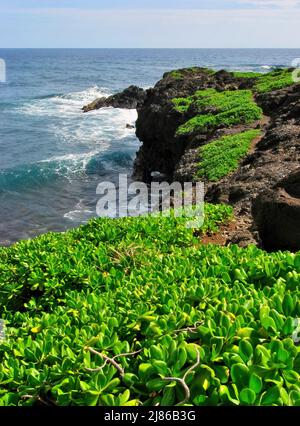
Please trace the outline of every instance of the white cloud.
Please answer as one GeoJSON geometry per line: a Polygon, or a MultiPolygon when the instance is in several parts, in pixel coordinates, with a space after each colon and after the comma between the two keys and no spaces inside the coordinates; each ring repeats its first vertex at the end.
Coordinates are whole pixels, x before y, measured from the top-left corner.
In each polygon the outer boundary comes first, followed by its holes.
{"type": "Polygon", "coordinates": [[[258,7],[266,8],[270,7],[285,8],[285,9],[290,8],[299,7],[299,0],[236,0],[238,3],[252,5],[258,7]]]}
{"type": "Polygon", "coordinates": [[[133,47],[293,47],[299,47],[300,31],[299,23],[300,19],[300,9],[283,9],[211,10],[126,10],[101,10],[55,9],[35,9],[12,14],[11,18],[7,16],[0,28],[0,42],[3,47],[133,47]],[[16,28],[14,32],[8,31],[12,26],[16,28]]]}

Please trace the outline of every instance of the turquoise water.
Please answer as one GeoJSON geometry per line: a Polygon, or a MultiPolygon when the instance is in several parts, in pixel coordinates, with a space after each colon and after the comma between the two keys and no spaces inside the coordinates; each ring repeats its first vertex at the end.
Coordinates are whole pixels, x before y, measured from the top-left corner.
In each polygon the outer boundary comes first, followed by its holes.
{"type": "Polygon", "coordinates": [[[7,82],[0,85],[0,244],[5,245],[49,231],[61,231],[84,222],[96,215],[96,186],[102,180],[117,181],[119,173],[131,173],[133,160],[140,144],[135,135],[134,130],[125,128],[127,123],[135,123],[136,111],[122,110],[107,108],[86,114],[81,113],[82,106],[98,97],[115,93],[132,84],[147,88],[151,86],[167,71],[176,68],[190,66],[207,66],[217,69],[264,71],[280,66],[290,66],[293,59],[300,56],[300,50],[247,49],[243,50],[218,49],[21,49],[0,49],[0,58],[5,59],[7,67],[7,82]]]}

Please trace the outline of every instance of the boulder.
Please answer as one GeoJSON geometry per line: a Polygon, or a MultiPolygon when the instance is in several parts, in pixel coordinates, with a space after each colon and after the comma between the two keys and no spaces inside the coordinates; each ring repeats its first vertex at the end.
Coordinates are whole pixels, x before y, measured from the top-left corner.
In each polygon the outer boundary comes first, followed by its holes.
{"type": "Polygon", "coordinates": [[[271,250],[286,249],[296,251],[300,250],[300,169],[287,177],[270,189],[264,191],[254,200],[252,210],[254,221],[259,233],[264,248],[271,250]]]}
{"type": "Polygon", "coordinates": [[[105,107],[110,107],[126,109],[136,109],[141,106],[144,101],[146,95],[146,91],[136,86],[130,86],[122,92],[108,97],[99,98],[87,105],[82,108],[83,112],[87,112],[105,107]]]}

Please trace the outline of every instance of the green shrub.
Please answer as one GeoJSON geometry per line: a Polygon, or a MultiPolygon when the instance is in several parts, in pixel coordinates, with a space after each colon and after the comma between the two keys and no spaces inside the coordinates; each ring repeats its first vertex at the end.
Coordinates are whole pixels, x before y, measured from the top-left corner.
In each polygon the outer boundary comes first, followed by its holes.
{"type": "Polygon", "coordinates": [[[247,90],[225,91],[219,92],[214,89],[209,89],[196,92],[193,96],[185,99],[181,98],[173,99],[174,108],[178,111],[183,113],[189,110],[192,103],[197,115],[189,120],[178,128],[177,135],[183,135],[197,132],[201,132],[215,129],[219,127],[229,127],[238,124],[246,124],[254,122],[262,117],[262,112],[261,108],[257,106],[253,99],[252,91],[247,90]]]}
{"type": "Polygon", "coordinates": [[[173,79],[180,80],[183,78],[183,74],[179,71],[174,71],[170,72],[170,75],[173,79]]]}
{"type": "MultiPolygon", "coordinates": [[[[300,365],[300,351],[291,337],[295,329],[293,319],[300,316],[299,290],[300,274],[300,254],[280,253],[269,254],[254,247],[243,249],[236,247],[203,246],[193,235],[193,231],[185,227],[186,218],[144,217],[136,218],[92,220],[89,224],[63,234],[50,233],[30,241],[23,241],[10,248],[0,249],[0,294],[1,316],[7,323],[7,339],[0,342],[0,405],[41,405],[45,404],[105,406],[190,404],[195,405],[300,405],[299,369],[300,365]],[[183,379],[190,390],[187,394],[178,378],[183,379]]],[[[231,207],[206,205],[206,229],[213,229],[219,221],[229,220],[232,211],[231,207]]]]}
{"type": "Polygon", "coordinates": [[[276,69],[276,70],[266,73],[242,72],[234,72],[232,73],[235,77],[240,78],[255,79],[256,81],[254,87],[253,86],[254,91],[261,93],[269,92],[275,90],[281,89],[292,85],[296,82],[293,81],[291,70],[287,69],[276,69]]]}
{"type": "Polygon", "coordinates": [[[260,130],[251,130],[245,132],[233,135],[225,136],[217,140],[211,142],[199,148],[200,162],[198,168],[197,176],[201,178],[205,178],[210,181],[217,181],[237,169],[240,161],[248,152],[253,140],[261,134],[260,130]]]}
{"type": "Polygon", "coordinates": [[[233,76],[237,78],[255,79],[256,78],[261,77],[262,73],[250,72],[232,72],[233,76]]]}
{"type": "Polygon", "coordinates": [[[187,112],[190,106],[192,105],[193,101],[193,97],[188,97],[186,98],[174,98],[172,101],[175,110],[181,113],[183,113],[187,112]]]}
{"type": "Polygon", "coordinates": [[[257,82],[254,87],[257,92],[262,93],[268,92],[290,86],[294,84],[291,71],[287,69],[279,69],[266,74],[261,75],[257,80],[257,82]]]}

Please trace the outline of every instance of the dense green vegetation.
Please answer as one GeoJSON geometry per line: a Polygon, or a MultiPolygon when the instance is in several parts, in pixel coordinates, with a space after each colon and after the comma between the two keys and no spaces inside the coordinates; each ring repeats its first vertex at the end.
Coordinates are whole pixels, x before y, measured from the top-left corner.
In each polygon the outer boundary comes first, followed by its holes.
{"type": "MultiPolygon", "coordinates": [[[[300,350],[291,338],[295,328],[293,319],[300,316],[299,290],[300,272],[300,254],[282,253],[269,254],[254,247],[243,249],[236,247],[203,246],[190,229],[185,226],[186,218],[143,217],[115,220],[109,219],[93,220],[89,224],[63,234],[50,233],[30,241],[23,241],[10,248],[0,249],[0,309],[7,326],[7,339],[0,342],[0,405],[138,405],[168,405],[181,404],[204,405],[300,405],[299,369],[300,365],[300,350]]],[[[231,219],[231,207],[206,205],[205,231],[213,231],[220,222],[231,219]]]]}
{"type": "Polygon", "coordinates": [[[293,85],[294,83],[291,70],[285,69],[279,69],[269,73],[261,75],[257,80],[257,82],[254,87],[255,90],[261,93],[269,92],[275,90],[276,90],[293,85]]]}
{"type": "MultiPolygon", "coordinates": [[[[194,116],[178,128],[177,135],[182,135],[214,129],[223,126],[227,127],[239,124],[247,124],[252,122],[261,118],[262,114],[262,110],[258,107],[253,98],[253,92],[263,93],[283,88],[294,84],[291,70],[285,69],[279,69],[265,74],[250,72],[232,72],[233,76],[238,78],[253,79],[254,81],[252,90],[218,91],[214,89],[209,89],[197,91],[194,95],[184,98],[174,98],[172,102],[176,111],[185,114],[192,110],[194,116]]],[[[183,78],[184,74],[180,71],[173,71],[174,77],[183,78]]]]}
{"type": "Polygon", "coordinates": [[[262,109],[254,102],[252,92],[247,90],[224,91],[220,92],[213,89],[198,91],[191,97],[185,98],[178,98],[173,100],[174,108],[178,111],[183,113],[187,111],[192,104],[197,115],[189,120],[178,128],[177,133],[179,135],[189,134],[200,131],[206,131],[215,129],[219,127],[229,127],[238,124],[248,124],[260,119],[262,116],[262,109]]]}
{"type": "Polygon", "coordinates": [[[250,72],[246,72],[234,71],[236,72],[232,72],[233,76],[237,78],[247,78],[251,79],[259,77],[261,77],[262,73],[250,72]]]}
{"type": "Polygon", "coordinates": [[[260,73],[248,72],[235,72],[231,73],[236,77],[241,78],[251,78],[256,80],[253,89],[255,91],[261,93],[269,92],[275,90],[281,89],[295,84],[293,80],[291,70],[287,69],[277,69],[265,74],[260,73]]]}
{"type": "Polygon", "coordinates": [[[174,79],[178,79],[178,80],[183,78],[183,74],[179,71],[172,71],[170,74],[170,76],[174,79]]]}
{"type": "Polygon", "coordinates": [[[233,135],[225,136],[200,147],[199,150],[200,161],[197,176],[200,178],[205,178],[210,181],[217,181],[228,174],[237,169],[240,161],[248,152],[253,140],[261,134],[260,130],[252,130],[233,135]]]}

